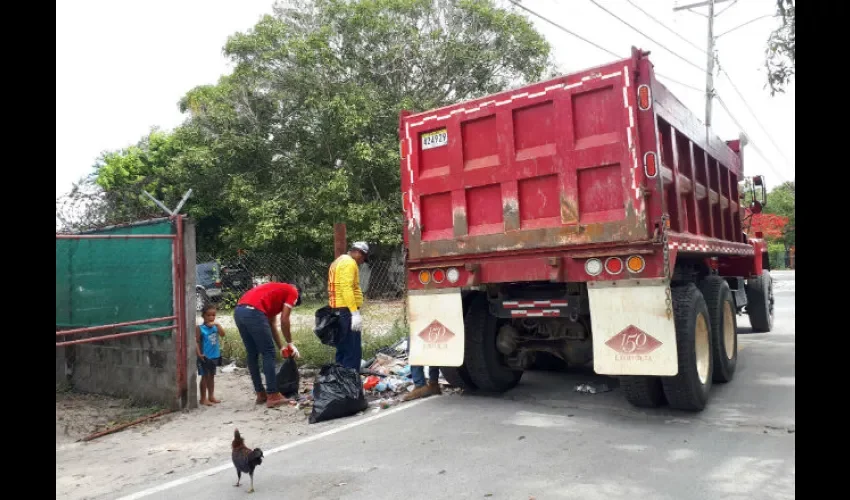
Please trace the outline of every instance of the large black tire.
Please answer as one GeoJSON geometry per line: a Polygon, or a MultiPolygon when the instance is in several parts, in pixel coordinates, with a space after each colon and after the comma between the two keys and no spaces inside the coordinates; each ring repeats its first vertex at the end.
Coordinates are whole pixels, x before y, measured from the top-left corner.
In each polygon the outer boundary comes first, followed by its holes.
{"type": "Polygon", "coordinates": [[[737,329],[735,306],[730,288],[726,280],[718,276],[709,276],[698,286],[705,300],[709,314],[712,336],[713,382],[726,383],[733,379],[736,368],[738,356],[737,329]]]}
{"type": "Polygon", "coordinates": [[[652,376],[624,376],[619,378],[621,388],[624,393],[627,400],[632,406],[643,408],[656,408],[666,403],[666,400],[660,378],[652,376]]]}
{"type": "Polygon", "coordinates": [[[476,390],[477,388],[472,381],[464,365],[457,367],[441,367],[440,370],[446,380],[451,386],[463,389],[465,391],[471,392],[476,390]]]}
{"type": "Polygon", "coordinates": [[[711,342],[712,338],[709,313],[703,296],[695,285],[691,283],[684,286],[675,287],[671,290],[672,294],[678,357],[678,375],[671,377],[661,377],[664,393],[671,408],[689,411],[701,411],[705,408],[712,384],[711,342]],[[698,359],[701,363],[698,368],[698,359]]]}
{"type": "Polygon", "coordinates": [[[759,333],[771,332],[773,322],[774,310],[773,282],[769,272],[765,270],[762,275],[749,279],[746,284],[747,306],[747,311],[753,331],[759,333]]]}
{"type": "Polygon", "coordinates": [[[497,319],[489,313],[488,301],[485,295],[477,295],[472,297],[465,319],[465,334],[467,341],[465,349],[465,366],[472,382],[479,390],[486,392],[504,392],[516,386],[524,373],[510,369],[504,362],[503,357],[496,349],[497,319]]]}
{"type": "MultiPolygon", "coordinates": [[[[475,392],[477,388],[470,377],[469,373],[464,363],[458,367],[441,367],[440,369],[445,379],[451,386],[463,389],[466,392],[475,392]]],[[[465,319],[471,302],[471,298],[465,297],[463,299],[462,311],[465,319]]],[[[469,347],[469,335],[465,335],[465,357],[469,347]]]]}

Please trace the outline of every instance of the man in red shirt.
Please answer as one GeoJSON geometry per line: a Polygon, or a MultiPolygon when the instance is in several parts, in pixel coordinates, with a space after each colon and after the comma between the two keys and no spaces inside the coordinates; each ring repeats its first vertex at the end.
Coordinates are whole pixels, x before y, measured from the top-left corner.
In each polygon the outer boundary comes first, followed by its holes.
{"type": "Polygon", "coordinates": [[[235,322],[246,349],[248,367],[257,396],[256,404],[266,403],[267,408],[273,408],[290,402],[278,392],[275,370],[275,344],[283,351],[287,346],[295,358],[299,357],[298,350],[292,342],[290,327],[290,309],[301,304],[301,296],[299,288],[292,284],[271,282],[256,287],[248,291],[240,298],[234,313],[235,322]],[[258,360],[262,356],[266,387],[263,389],[258,360]],[[274,319],[280,313],[280,332],[275,326],[274,319]],[[281,339],[281,331],[287,343],[285,347],[281,339]]]}

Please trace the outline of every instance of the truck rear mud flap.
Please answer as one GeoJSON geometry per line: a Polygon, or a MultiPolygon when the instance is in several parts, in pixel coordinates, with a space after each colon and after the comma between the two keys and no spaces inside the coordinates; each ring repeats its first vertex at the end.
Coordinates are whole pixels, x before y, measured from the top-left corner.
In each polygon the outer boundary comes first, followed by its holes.
{"type": "Polygon", "coordinates": [[[409,291],[407,301],[410,330],[409,337],[409,361],[411,365],[426,366],[457,367],[463,364],[465,337],[462,298],[460,289],[444,289],[446,290],[409,291]]]}
{"type": "Polygon", "coordinates": [[[588,298],[590,307],[593,343],[594,371],[599,374],[618,375],[675,376],[678,372],[678,362],[675,327],[672,311],[672,302],[668,303],[669,283],[663,279],[641,279],[598,282],[588,282],[588,298]]]}

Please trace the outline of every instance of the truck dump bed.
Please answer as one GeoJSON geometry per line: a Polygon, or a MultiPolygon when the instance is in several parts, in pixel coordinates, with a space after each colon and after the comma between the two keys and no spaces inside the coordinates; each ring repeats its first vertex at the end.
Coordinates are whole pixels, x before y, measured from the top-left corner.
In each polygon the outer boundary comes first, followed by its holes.
{"type": "Polygon", "coordinates": [[[626,60],[549,81],[420,114],[401,115],[402,181],[405,217],[405,239],[411,260],[527,249],[548,248],[597,243],[647,240],[649,236],[640,189],[643,174],[636,143],[638,137],[633,70],[626,60]]]}

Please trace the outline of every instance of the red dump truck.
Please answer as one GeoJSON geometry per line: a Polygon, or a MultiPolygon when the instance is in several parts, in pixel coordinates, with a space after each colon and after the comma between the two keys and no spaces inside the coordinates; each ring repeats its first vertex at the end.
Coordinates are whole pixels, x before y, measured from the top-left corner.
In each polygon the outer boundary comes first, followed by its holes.
{"type": "Polygon", "coordinates": [[[410,361],[416,365],[441,366],[448,382],[472,391],[501,392],[514,388],[538,356],[556,356],[572,366],[593,366],[595,373],[618,377],[627,401],[640,408],[664,405],[697,412],[706,406],[712,384],[732,381],[737,361],[737,315],[747,313],[754,332],[771,331],[774,301],[765,241],[748,237],[743,185],[755,186],[750,209],[757,214],[766,201],[763,177],[744,178],[741,140],[723,141],[707,134],[703,125],[656,77],[647,53],[633,48],[631,58],[525,87],[421,113],[400,113],[401,170],[407,274],[410,361]]]}

